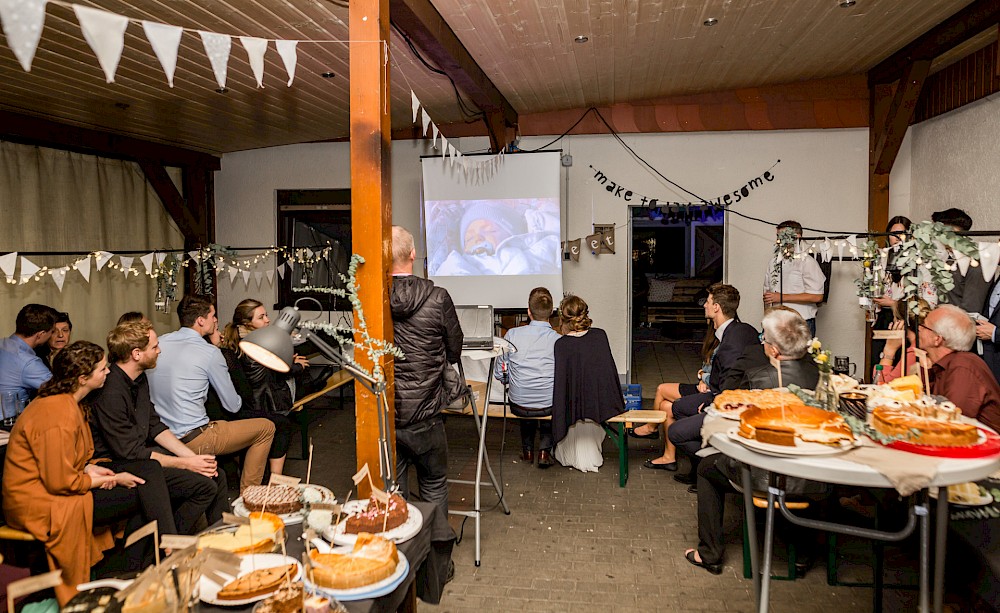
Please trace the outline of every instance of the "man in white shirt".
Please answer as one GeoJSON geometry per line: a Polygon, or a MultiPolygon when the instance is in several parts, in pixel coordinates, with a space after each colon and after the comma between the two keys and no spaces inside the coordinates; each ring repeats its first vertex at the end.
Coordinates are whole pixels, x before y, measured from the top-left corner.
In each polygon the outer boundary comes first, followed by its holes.
{"type": "MultiPolygon", "coordinates": [[[[778,304],[783,304],[797,311],[806,321],[813,336],[817,335],[815,319],[819,306],[823,302],[826,277],[815,258],[801,253],[798,257],[786,258],[780,253],[770,261],[765,277],[763,299],[765,309],[778,304]]],[[[787,220],[777,226],[778,233],[787,228],[794,230],[799,240],[802,235],[802,226],[798,221],[787,220]]]]}

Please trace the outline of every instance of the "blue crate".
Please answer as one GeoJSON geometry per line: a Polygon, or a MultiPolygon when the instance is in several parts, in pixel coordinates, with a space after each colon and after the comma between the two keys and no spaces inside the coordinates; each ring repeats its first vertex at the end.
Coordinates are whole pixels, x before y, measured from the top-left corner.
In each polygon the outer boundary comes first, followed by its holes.
{"type": "Polygon", "coordinates": [[[624,384],[622,388],[623,395],[628,396],[634,396],[641,397],[642,394],[641,389],[641,384],[624,384]]]}
{"type": "Polygon", "coordinates": [[[625,396],[625,407],[626,411],[637,410],[642,410],[642,398],[638,396],[625,396]]]}

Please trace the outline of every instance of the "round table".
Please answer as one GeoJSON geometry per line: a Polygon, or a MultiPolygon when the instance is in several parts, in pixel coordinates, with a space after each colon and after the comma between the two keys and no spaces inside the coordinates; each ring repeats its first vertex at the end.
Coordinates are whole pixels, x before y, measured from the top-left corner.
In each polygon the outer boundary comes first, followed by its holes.
{"type": "MultiPolygon", "coordinates": [[[[871,467],[839,458],[835,455],[823,456],[791,457],[768,455],[751,449],[730,438],[727,434],[717,433],[709,440],[714,448],[743,464],[743,490],[755,588],[759,610],[767,612],[769,601],[770,555],[773,537],[775,502],[784,507],[784,491],[769,486],[766,514],[763,569],[759,569],[756,528],[753,515],[752,491],[749,466],[756,467],[772,474],[803,478],[827,483],[865,487],[893,488],[893,484],[883,475],[871,467]]],[[[937,474],[928,485],[941,487],[981,479],[1000,469],[1000,455],[988,458],[964,459],[941,458],[937,474]]],[[[936,523],[934,579],[933,583],[934,610],[938,613],[942,610],[945,550],[948,515],[948,496],[938,496],[936,508],[936,523]]],[[[925,496],[913,509],[920,524],[920,612],[929,611],[928,561],[930,552],[929,543],[929,515],[925,496]]],[[[824,527],[829,530],[858,535],[859,528],[826,523],[824,527]]],[[[870,538],[879,538],[869,533],[870,538]]],[[[783,514],[788,515],[783,507],[783,514]]]]}

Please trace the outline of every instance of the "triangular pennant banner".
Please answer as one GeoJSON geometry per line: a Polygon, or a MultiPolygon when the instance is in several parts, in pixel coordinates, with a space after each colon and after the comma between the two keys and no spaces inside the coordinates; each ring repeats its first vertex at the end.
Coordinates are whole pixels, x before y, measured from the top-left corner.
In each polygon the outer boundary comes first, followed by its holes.
{"type": "Polygon", "coordinates": [[[88,257],[81,260],[76,263],[76,269],[81,275],[85,280],[85,281],[89,283],[90,274],[91,270],[91,261],[89,257],[88,257]]]}
{"type": "Polygon", "coordinates": [[[153,273],[153,262],[155,254],[151,252],[139,258],[148,273],[153,273]]]}
{"type": "Polygon", "coordinates": [[[422,130],[421,135],[427,135],[429,126],[431,123],[431,119],[426,110],[427,109],[422,109],[422,130]]]}
{"type": "Polygon", "coordinates": [[[984,242],[979,244],[979,259],[980,265],[984,279],[988,283],[992,281],[1000,261],[1000,245],[996,242],[988,243],[984,242]]]}
{"type": "Polygon", "coordinates": [[[168,84],[172,88],[176,68],[179,44],[183,31],[181,27],[148,21],[142,21],[142,27],[167,78],[168,84]]]}
{"type": "Polygon", "coordinates": [[[235,279],[239,272],[239,270],[235,267],[230,267],[228,271],[230,278],[230,282],[232,283],[235,279]]]}
{"type": "Polygon", "coordinates": [[[39,269],[39,267],[23,256],[20,259],[20,283],[23,284],[30,280],[39,269]]]}
{"type": "Polygon", "coordinates": [[[954,255],[955,261],[960,272],[963,277],[967,274],[971,261],[970,257],[961,253],[956,252],[954,255]]]}
{"type": "Polygon", "coordinates": [[[74,4],[73,8],[81,27],[85,39],[94,52],[104,72],[108,83],[113,83],[116,70],[121,57],[124,44],[124,33],[129,21],[127,17],[106,11],[80,5],[74,4]]]}
{"type": "Polygon", "coordinates": [[[249,283],[250,273],[249,271],[242,271],[242,276],[245,286],[249,287],[249,283]]]}
{"type": "Polygon", "coordinates": [[[0,0],[0,18],[6,38],[6,42],[13,52],[24,70],[30,72],[31,66],[44,25],[46,0],[0,0]]]}
{"type": "Polygon", "coordinates": [[[432,146],[437,149],[437,140],[439,131],[437,125],[433,123],[431,124],[432,132],[432,146]]]}
{"type": "Polygon", "coordinates": [[[189,258],[196,261],[196,262],[200,262],[201,260],[200,251],[196,250],[193,250],[188,252],[188,254],[189,258]]]}
{"type": "Polygon", "coordinates": [[[232,41],[229,35],[215,33],[211,32],[199,31],[205,51],[209,59],[218,85],[220,89],[225,89],[228,66],[228,62],[231,50],[232,41]]]}
{"type": "Polygon", "coordinates": [[[248,55],[250,65],[259,88],[263,88],[264,64],[264,55],[266,51],[268,42],[266,39],[252,37],[240,36],[239,38],[248,55]]]}
{"type": "Polygon", "coordinates": [[[120,256],[119,258],[123,274],[127,277],[128,276],[133,262],[135,258],[130,256],[120,256]]]}
{"type": "Polygon", "coordinates": [[[0,271],[2,271],[6,277],[13,278],[16,266],[18,253],[16,251],[0,256],[0,271]]]}
{"type": "Polygon", "coordinates": [[[411,89],[411,101],[412,111],[413,123],[416,123],[420,105],[420,103],[415,93],[411,89]]]}
{"type": "Polygon", "coordinates": [[[268,284],[273,285],[273,279],[275,271],[273,270],[268,270],[264,272],[268,282],[268,284]]]}
{"type": "Polygon", "coordinates": [[[581,240],[579,238],[568,242],[570,257],[572,261],[577,262],[579,261],[580,254],[581,248],[581,240]]]}
{"type": "Polygon", "coordinates": [[[157,265],[162,265],[168,254],[167,253],[157,252],[155,255],[157,265]]]}
{"type": "Polygon", "coordinates": [[[254,272],[254,276],[256,283],[258,289],[262,288],[261,287],[262,278],[263,276],[261,272],[257,271],[258,272],[254,272]]]}
{"type": "Polygon", "coordinates": [[[100,251],[96,253],[96,267],[99,272],[115,254],[105,251],[100,251]]]}
{"type": "Polygon", "coordinates": [[[280,278],[280,279],[284,279],[285,275],[286,265],[287,264],[283,263],[276,268],[277,272],[280,278]]]}
{"type": "Polygon", "coordinates": [[[290,88],[294,79],[297,61],[297,55],[296,46],[298,41],[290,40],[276,40],[276,47],[279,54],[283,61],[283,63],[289,78],[287,84],[290,88]]]}
{"type": "Polygon", "coordinates": [[[53,270],[51,274],[53,280],[57,287],[60,292],[62,291],[68,269],[67,267],[57,269],[53,270]]]}

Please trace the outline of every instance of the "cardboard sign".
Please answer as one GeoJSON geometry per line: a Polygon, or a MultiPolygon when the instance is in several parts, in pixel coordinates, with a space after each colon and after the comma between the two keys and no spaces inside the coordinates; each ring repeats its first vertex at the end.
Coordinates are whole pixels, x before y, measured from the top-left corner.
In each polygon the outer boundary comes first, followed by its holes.
{"type": "Polygon", "coordinates": [[[905,339],[905,330],[873,330],[872,335],[873,340],[901,340],[905,339]]]}
{"type": "Polygon", "coordinates": [[[335,513],[340,513],[342,510],[342,505],[335,503],[310,503],[310,510],[327,510],[331,511],[335,513]]]}
{"type": "Polygon", "coordinates": [[[382,504],[387,505],[389,501],[389,494],[382,490],[374,486],[371,488],[372,492],[372,496],[377,502],[382,504]]]}
{"type": "Polygon", "coordinates": [[[198,538],[197,536],[180,535],[172,534],[165,534],[160,536],[159,548],[163,549],[180,550],[197,544],[198,538]]]}
{"type": "Polygon", "coordinates": [[[146,537],[152,535],[155,558],[155,564],[159,565],[160,561],[159,557],[158,534],[158,524],[155,519],[137,530],[127,537],[125,544],[126,548],[146,537]]]}
{"type": "Polygon", "coordinates": [[[268,486],[278,485],[297,486],[301,482],[300,478],[283,475],[273,474],[272,472],[268,486]]]}
{"type": "Polygon", "coordinates": [[[351,478],[356,486],[366,477],[370,479],[370,473],[368,464],[367,463],[351,478]]]}
{"type": "Polygon", "coordinates": [[[62,583],[61,570],[56,570],[40,575],[30,577],[12,582],[7,587],[7,597],[8,613],[14,613],[15,610],[14,605],[16,599],[39,591],[45,589],[52,588],[62,583]]]}
{"type": "Polygon", "coordinates": [[[222,519],[224,523],[236,525],[250,525],[250,521],[249,517],[242,517],[229,513],[222,513],[222,519]]]}

